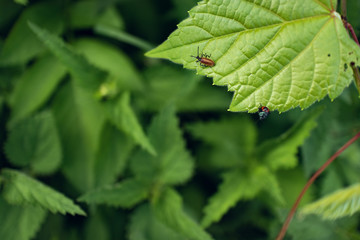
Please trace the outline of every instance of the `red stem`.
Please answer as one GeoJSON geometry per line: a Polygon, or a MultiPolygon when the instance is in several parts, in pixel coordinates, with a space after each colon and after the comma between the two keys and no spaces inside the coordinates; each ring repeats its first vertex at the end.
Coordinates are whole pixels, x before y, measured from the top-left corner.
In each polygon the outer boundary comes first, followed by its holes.
{"type": "Polygon", "coordinates": [[[282,227],[282,228],[277,237],[276,240],[282,240],[285,235],[286,232],[288,227],[303,196],[307,190],[315,180],[328,166],[330,164],[347,148],[360,137],[360,132],[359,132],[345,144],[333,155],[322,165],[308,181],[302,190],[294,204],[291,209],[282,227]]]}
{"type": "Polygon", "coordinates": [[[347,28],[349,29],[352,36],[352,37],[359,47],[360,47],[360,44],[358,40],[355,32],[351,24],[347,22],[346,25],[347,28]]]}

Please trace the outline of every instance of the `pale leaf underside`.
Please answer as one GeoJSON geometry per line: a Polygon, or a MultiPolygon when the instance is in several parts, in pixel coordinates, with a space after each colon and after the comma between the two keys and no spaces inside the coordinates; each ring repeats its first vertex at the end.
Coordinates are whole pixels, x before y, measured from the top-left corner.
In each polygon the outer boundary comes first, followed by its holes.
{"type": "Polygon", "coordinates": [[[198,73],[212,77],[215,85],[226,85],[234,94],[229,111],[244,111],[255,112],[260,105],[265,105],[272,110],[285,111],[298,106],[304,109],[328,95],[332,99],[338,96],[352,80],[351,61],[357,65],[360,54],[360,49],[349,36],[344,27],[339,14],[333,10],[336,6],[336,1],[332,0],[210,0],[201,2],[189,12],[191,16],[179,24],[177,30],[173,32],[165,42],[145,55],[151,57],[166,58],[181,64],[190,69],[197,69],[198,73]],[[210,58],[216,63],[214,67],[201,67],[192,56],[196,55],[198,46],[201,53],[211,54],[210,58]]]}

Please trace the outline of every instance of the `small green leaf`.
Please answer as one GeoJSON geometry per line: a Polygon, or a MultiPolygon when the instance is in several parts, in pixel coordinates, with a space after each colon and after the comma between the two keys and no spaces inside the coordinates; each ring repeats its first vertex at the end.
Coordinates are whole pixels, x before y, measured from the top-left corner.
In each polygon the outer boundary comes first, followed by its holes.
{"type": "Polygon", "coordinates": [[[210,198],[208,205],[204,208],[205,215],[202,221],[202,227],[208,227],[212,223],[217,221],[232,207],[241,199],[246,200],[254,198],[262,189],[267,191],[280,202],[283,202],[279,187],[275,177],[269,172],[269,170],[261,166],[256,167],[252,167],[251,171],[247,172],[239,169],[232,170],[224,174],[223,179],[224,179],[219,188],[218,192],[210,198]]]}
{"type": "Polygon", "coordinates": [[[166,107],[163,111],[158,114],[153,120],[149,129],[148,134],[150,141],[157,151],[157,155],[153,156],[144,151],[138,152],[130,162],[132,170],[137,178],[144,179],[147,181],[155,181],[161,184],[178,184],[183,183],[189,179],[192,175],[193,169],[193,160],[185,147],[185,143],[182,138],[182,134],[178,126],[178,121],[175,115],[174,107],[166,107]]]}
{"type": "Polygon", "coordinates": [[[30,22],[28,24],[31,29],[36,35],[55,56],[65,65],[74,77],[77,84],[85,89],[88,89],[94,91],[100,86],[101,82],[105,80],[107,76],[106,72],[100,70],[88,63],[88,62],[83,56],[76,53],[74,49],[70,46],[66,44],[63,40],[52,34],[46,30],[39,27],[35,24],[30,22]]]}
{"type": "Polygon", "coordinates": [[[255,148],[257,137],[257,133],[254,123],[248,118],[234,118],[223,119],[219,121],[213,121],[204,123],[200,122],[187,126],[194,137],[198,138],[211,145],[212,147],[209,151],[208,145],[204,146],[207,153],[209,163],[217,167],[231,167],[243,165],[248,161],[252,161],[251,157],[255,148]]]}
{"type": "Polygon", "coordinates": [[[78,200],[86,202],[90,204],[92,203],[99,204],[105,204],[113,206],[118,207],[130,208],[147,198],[150,189],[149,185],[134,179],[129,179],[121,182],[115,185],[101,188],[91,191],[80,197],[78,200]]]}
{"type": "Polygon", "coordinates": [[[222,89],[212,87],[212,86],[209,80],[187,71],[184,71],[173,66],[160,65],[156,65],[146,69],[144,78],[146,81],[146,91],[142,91],[136,94],[136,105],[147,111],[158,111],[162,109],[171,102],[175,103],[177,111],[196,111],[225,110],[230,100],[231,100],[230,95],[225,95],[222,89]]]}
{"type": "Polygon", "coordinates": [[[71,4],[68,8],[69,11],[68,16],[69,25],[74,29],[90,28],[95,25],[102,12],[103,5],[96,1],[90,0],[92,1],[78,1],[71,4]],[[86,9],[86,11],[83,10],[86,9]]]}
{"type": "Polygon", "coordinates": [[[277,138],[268,140],[258,147],[256,153],[259,159],[267,165],[268,165],[270,169],[275,170],[279,168],[291,168],[297,165],[297,155],[298,148],[305,140],[309,135],[312,129],[317,126],[316,120],[323,110],[323,108],[316,108],[310,112],[301,119],[289,130],[277,138]]]}
{"type": "Polygon", "coordinates": [[[131,216],[129,230],[128,235],[130,240],[184,240],[183,236],[177,233],[162,223],[155,217],[148,204],[144,204],[136,209],[131,216]]]}
{"type": "Polygon", "coordinates": [[[28,0],[14,0],[15,2],[19,4],[26,5],[28,4],[28,0]]]}
{"type": "Polygon", "coordinates": [[[0,219],[2,219],[0,230],[0,239],[9,240],[23,240],[34,239],[35,235],[42,225],[47,215],[47,211],[39,206],[25,205],[27,206],[16,206],[8,204],[1,196],[0,198],[0,219]]]}
{"type": "Polygon", "coordinates": [[[24,167],[29,166],[34,173],[43,174],[50,174],[57,170],[61,162],[62,156],[60,141],[53,116],[48,110],[25,120],[14,127],[10,133],[9,138],[5,146],[5,150],[10,162],[17,166],[24,167]]]}
{"type": "Polygon", "coordinates": [[[90,63],[99,68],[107,72],[114,77],[118,85],[119,89],[124,90],[139,90],[143,88],[140,75],[131,60],[119,48],[103,42],[96,40],[88,38],[84,38],[76,41],[74,45],[78,51],[84,55],[90,63]]]}
{"type": "Polygon", "coordinates": [[[53,2],[42,2],[30,6],[24,10],[7,37],[0,54],[0,65],[9,65],[24,64],[31,59],[43,51],[45,50],[42,44],[31,31],[26,22],[31,21],[37,24],[43,28],[49,30],[52,34],[57,35],[63,31],[63,14],[59,5],[53,2]]]}
{"type": "Polygon", "coordinates": [[[181,196],[174,190],[169,188],[164,191],[161,195],[159,199],[156,199],[152,206],[152,208],[157,218],[164,224],[176,232],[181,234],[189,239],[196,240],[209,240],[213,239],[210,235],[203,230],[195,221],[185,214],[183,210],[182,201],[181,196]]]}
{"type": "Polygon", "coordinates": [[[346,216],[350,216],[360,211],[360,184],[356,184],[344,189],[342,189],[335,192],[326,196],[315,202],[309,204],[304,207],[301,211],[301,215],[315,214],[320,216],[324,219],[334,220],[335,219],[341,218],[346,216]]]}
{"type": "Polygon", "coordinates": [[[128,92],[124,92],[115,102],[109,101],[105,104],[105,108],[108,113],[109,119],[112,123],[131,137],[135,140],[135,142],[145,149],[153,155],[156,155],[156,151],[149,141],[144,132],[130,104],[130,96],[128,92]]]}
{"type": "Polygon", "coordinates": [[[328,95],[332,99],[336,98],[353,79],[352,69],[344,70],[344,65],[353,62],[358,66],[360,58],[360,49],[350,37],[344,26],[340,15],[335,11],[337,0],[316,1],[310,0],[296,1],[265,1],[249,0],[245,1],[235,0],[208,0],[201,2],[189,12],[190,16],[178,25],[178,29],[171,34],[165,42],[156,48],[146,53],[148,57],[165,58],[181,64],[190,69],[197,69],[198,73],[209,76],[214,78],[214,84],[221,86],[226,85],[234,94],[229,110],[256,112],[260,105],[265,105],[272,110],[285,111],[298,106],[304,109],[328,95]],[[198,54],[197,49],[203,54],[207,54],[216,64],[212,67],[201,67],[194,57],[198,54]]]}
{"type": "Polygon", "coordinates": [[[123,133],[110,124],[105,124],[102,131],[99,148],[97,152],[94,169],[95,187],[102,186],[114,183],[119,174],[123,171],[127,163],[127,159],[135,145],[133,141],[123,133]]]}
{"type": "Polygon", "coordinates": [[[11,124],[29,115],[42,105],[49,97],[52,93],[59,82],[62,79],[66,72],[64,67],[54,57],[49,56],[42,58],[38,61],[28,69],[27,69],[23,75],[19,80],[12,94],[11,102],[12,108],[11,124]]]}
{"type": "Polygon", "coordinates": [[[101,134],[102,129],[105,122],[105,118],[100,103],[94,98],[93,93],[85,90],[77,85],[72,81],[68,81],[66,84],[62,85],[54,99],[52,108],[58,129],[63,149],[63,163],[61,167],[62,171],[70,183],[82,192],[86,191],[94,187],[94,164],[101,134]]]}
{"type": "Polygon", "coordinates": [[[73,201],[62,194],[34,179],[18,171],[9,169],[2,169],[1,175],[4,179],[4,185],[3,196],[9,203],[18,205],[22,205],[31,204],[36,206],[40,206],[51,211],[53,213],[58,213],[64,214],[68,213],[72,215],[78,214],[81,215],[86,215],[84,211],[80,207],[73,203],[73,201]]]}

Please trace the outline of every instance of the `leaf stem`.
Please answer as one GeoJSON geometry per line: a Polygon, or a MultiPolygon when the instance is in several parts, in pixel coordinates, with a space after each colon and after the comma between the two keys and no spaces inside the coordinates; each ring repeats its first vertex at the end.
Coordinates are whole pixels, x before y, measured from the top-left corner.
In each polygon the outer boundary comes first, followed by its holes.
{"type": "Polygon", "coordinates": [[[354,62],[351,62],[350,65],[353,71],[356,85],[357,88],[359,93],[360,93],[360,75],[359,70],[357,66],[356,67],[354,62]]]}
{"type": "Polygon", "coordinates": [[[341,12],[342,16],[346,18],[347,16],[347,10],[346,6],[347,6],[346,0],[342,0],[341,3],[341,12]]]}
{"type": "Polygon", "coordinates": [[[354,142],[360,137],[360,132],[359,132],[345,144],[333,155],[322,165],[308,181],[302,190],[291,209],[276,239],[277,240],[282,240],[284,236],[296,210],[302,198],[306,192],[307,190],[315,180],[338,156],[354,142]]]}

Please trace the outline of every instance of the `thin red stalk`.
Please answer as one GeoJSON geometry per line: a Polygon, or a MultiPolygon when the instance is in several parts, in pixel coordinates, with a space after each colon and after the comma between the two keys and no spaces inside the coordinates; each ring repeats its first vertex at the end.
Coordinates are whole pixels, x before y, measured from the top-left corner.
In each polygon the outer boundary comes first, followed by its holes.
{"type": "Polygon", "coordinates": [[[359,70],[357,66],[356,67],[354,62],[353,62],[349,65],[352,67],[354,75],[355,81],[356,81],[356,85],[358,89],[358,90],[360,94],[360,74],[359,70]]]}
{"type": "Polygon", "coordinates": [[[291,209],[282,227],[282,228],[277,237],[276,240],[282,240],[285,235],[286,232],[289,225],[302,198],[306,192],[307,190],[315,180],[328,166],[330,164],[347,148],[360,137],[360,132],[359,132],[345,144],[333,155],[320,167],[317,171],[308,181],[302,190],[294,204],[291,209]]]}
{"type": "Polygon", "coordinates": [[[347,22],[346,24],[348,29],[349,29],[352,36],[352,37],[359,47],[360,47],[360,44],[358,40],[355,32],[351,24],[347,22]]]}

